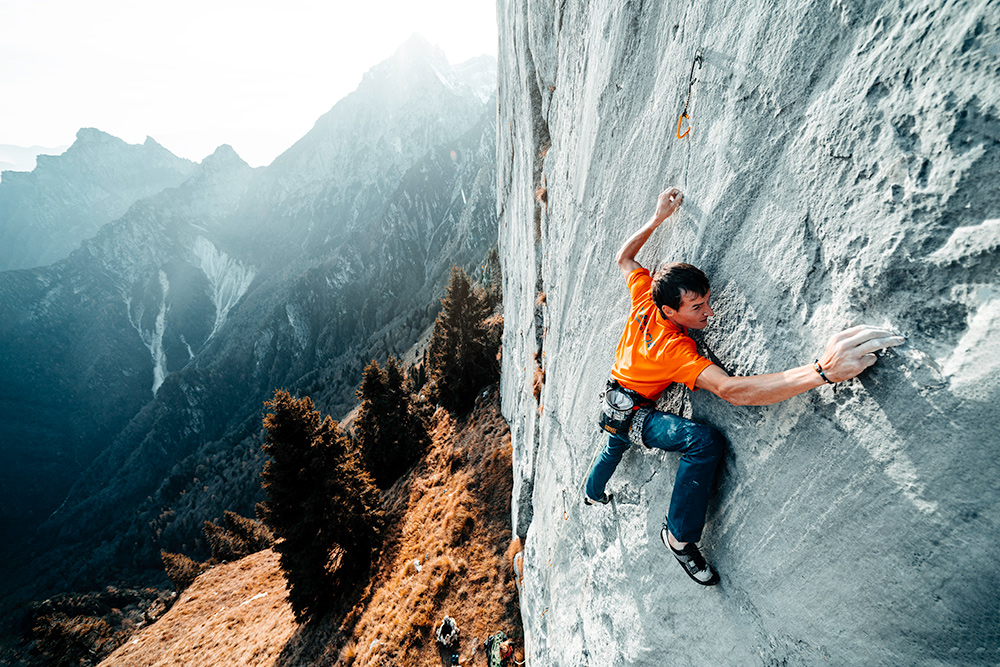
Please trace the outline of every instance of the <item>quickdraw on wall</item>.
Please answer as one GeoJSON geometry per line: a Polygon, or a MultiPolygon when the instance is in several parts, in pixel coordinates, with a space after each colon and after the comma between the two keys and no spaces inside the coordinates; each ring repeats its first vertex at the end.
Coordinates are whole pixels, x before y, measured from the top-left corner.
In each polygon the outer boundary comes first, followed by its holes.
{"type": "Polygon", "coordinates": [[[690,121],[688,114],[688,109],[693,86],[697,80],[694,74],[695,66],[701,69],[703,61],[703,49],[699,47],[692,63],[689,78],[689,86],[685,103],[684,108],[679,117],[677,129],[677,138],[681,139],[685,137],[689,134],[691,128],[690,121]],[[682,135],[681,131],[681,126],[684,119],[688,119],[688,126],[682,135]]]}

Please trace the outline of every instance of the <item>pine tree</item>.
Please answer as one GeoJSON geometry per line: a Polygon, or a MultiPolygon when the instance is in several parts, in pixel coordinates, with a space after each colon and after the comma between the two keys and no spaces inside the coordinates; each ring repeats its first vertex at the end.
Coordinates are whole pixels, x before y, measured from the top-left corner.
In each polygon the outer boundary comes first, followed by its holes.
{"type": "Polygon", "coordinates": [[[224,522],[227,529],[233,534],[239,537],[242,542],[247,545],[248,553],[255,553],[272,547],[274,542],[273,535],[262,522],[243,516],[227,510],[224,514],[224,522]]]}
{"type": "Polygon", "coordinates": [[[273,399],[264,404],[270,411],[263,420],[267,433],[263,450],[271,457],[262,473],[263,485],[268,497],[261,507],[262,520],[280,541],[275,544],[288,583],[290,604],[301,622],[326,611],[337,594],[367,570],[380,539],[383,520],[377,490],[349,446],[349,441],[330,417],[323,418],[314,410],[311,398],[294,399],[286,391],[277,390],[273,399]]]}
{"type": "Polygon", "coordinates": [[[185,590],[207,566],[179,553],[168,553],[161,550],[161,557],[167,575],[178,592],[185,590]]]}
{"type": "Polygon", "coordinates": [[[203,531],[212,554],[211,560],[217,562],[228,562],[237,560],[245,555],[245,546],[239,538],[222,526],[206,520],[203,525],[203,531]]]}
{"type": "Polygon", "coordinates": [[[356,422],[356,433],[366,465],[380,488],[388,488],[419,458],[429,443],[429,437],[425,425],[412,408],[408,380],[400,362],[394,357],[389,357],[383,370],[374,359],[365,367],[362,382],[356,394],[361,403],[360,412],[356,422]]]}
{"type": "Polygon", "coordinates": [[[212,553],[212,561],[218,562],[229,561],[234,561],[260,551],[271,547],[273,543],[273,536],[269,530],[259,522],[239,515],[230,511],[225,511],[222,525],[208,521],[204,522],[204,532],[212,553]]]}
{"type": "Polygon", "coordinates": [[[423,360],[413,363],[408,372],[408,378],[411,387],[415,392],[419,392],[428,380],[426,370],[426,365],[423,360]]]}
{"type": "Polygon", "coordinates": [[[441,299],[442,309],[437,318],[428,350],[428,373],[435,399],[450,410],[465,411],[472,407],[478,390],[500,378],[496,356],[499,340],[498,329],[487,324],[493,304],[491,296],[483,289],[472,285],[461,267],[453,267],[445,296],[441,299]]]}

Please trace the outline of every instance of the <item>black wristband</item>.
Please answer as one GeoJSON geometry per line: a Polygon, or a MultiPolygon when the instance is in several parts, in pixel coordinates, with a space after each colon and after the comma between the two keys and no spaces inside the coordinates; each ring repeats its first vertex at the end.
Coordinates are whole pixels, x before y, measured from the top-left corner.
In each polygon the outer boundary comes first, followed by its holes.
{"type": "Polygon", "coordinates": [[[815,359],[813,363],[813,367],[820,376],[826,383],[831,384],[835,384],[828,379],[824,371],[820,365],[818,359],[815,359]]]}

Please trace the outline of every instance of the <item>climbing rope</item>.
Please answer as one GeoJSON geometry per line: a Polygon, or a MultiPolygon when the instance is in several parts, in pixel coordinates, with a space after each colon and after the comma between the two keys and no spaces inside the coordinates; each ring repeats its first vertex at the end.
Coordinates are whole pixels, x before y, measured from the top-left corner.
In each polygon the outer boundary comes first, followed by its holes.
{"type": "Polygon", "coordinates": [[[685,103],[684,108],[679,117],[677,129],[677,138],[681,139],[685,137],[689,134],[691,128],[690,121],[688,114],[688,109],[693,87],[697,80],[694,75],[695,65],[700,71],[703,61],[703,48],[699,48],[697,51],[691,66],[689,77],[689,86],[685,103]],[[688,121],[688,127],[681,135],[681,125],[685,117],[688,121]]]}

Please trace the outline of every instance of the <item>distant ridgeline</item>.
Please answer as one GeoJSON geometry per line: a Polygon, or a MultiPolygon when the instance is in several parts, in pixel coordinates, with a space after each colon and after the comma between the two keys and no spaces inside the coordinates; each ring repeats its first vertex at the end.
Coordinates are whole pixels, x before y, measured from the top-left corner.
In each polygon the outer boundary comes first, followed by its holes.
{"type": "Polygon", "coordinates": [[[47,265],[64,258],[106,224],[120,217],[138,200],[179,185],[197,168],[191,161],[175,156],[150,138],[140,145],[132,145],[96,129],[87,128],[79,130],[75,143],[59,157],[40,155],[32,172],[5,172],[0,183],[0,271],[47,265]]]}
{"type": "Polygon", "coordinates": [[[262,404],[279,388],[310,397],[323,412],[342,416],[351,406],[366,362],[405,353],[432,324],[453,264],[482,279],[496,241],[495,62],[485,57],[452,69],[441,52],[415,37],[366,75],[357,90],[319,119],[313,129],[267,168],[251,169],[226,145],[199,165],[188,165],[147,140],[144,153],[93,130],[83,131],[66,155],[42,160],[35,172],[2,181],[0,195],[0,235],[17,225],[26,229],[22,242],[31,245],[54,229],[57,236],[71,237],[48,212],[60,201],[92,225],[80,247],[47,267],[0,273],[0,378],[0,542],[5,563],[21,566],[5,576],[4,595],[35,600],[60,590],[89,590],[111,580],[164,581],[160,551],[207,556],[201,525],[229,510],[251,517],[260,493],[262,404]],[[67,198],[99,185],[122,204],[100,208],[95,197],[67,198]],[[105,176],[118,173],[147,174],[141,185],[105,176]]]}

